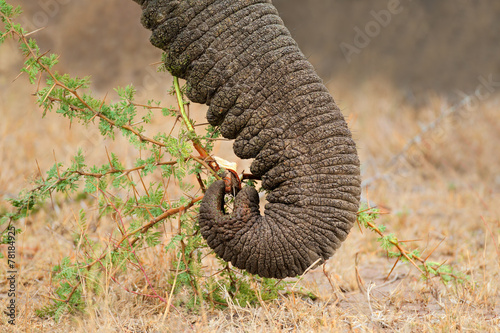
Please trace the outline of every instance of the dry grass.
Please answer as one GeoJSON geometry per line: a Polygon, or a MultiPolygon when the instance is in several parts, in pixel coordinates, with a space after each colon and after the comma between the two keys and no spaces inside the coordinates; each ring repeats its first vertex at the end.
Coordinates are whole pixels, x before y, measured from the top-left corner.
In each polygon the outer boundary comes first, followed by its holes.
{"type": "MultiPolygon", "coordinates": [[[[378,79],[355,89],[340,81],[332,83],[330,88],[347,115],[359,146],[364,177],[370,184],[364,192],[364,199],[389,211],[379,220],[401,239],[419,240],[407,245],[424,249],[424,258],[440,243],[431,256],[433,261],[444,262],[469,275],[470,283],[442,285],[438,280],[423,282],[416,270],[407,264],[398,264],[387,282],[386,278],[394,262],[381,250],[374,234],[355,228],[337,254],[326,263],[324,274],[321,268],[308,274],[298,285],[320,296],[314,301],[293,294],[255,308],[242,308],[233,304],[224,310],[211,310],[206,307],[198,313],[171,310],[166,315],[164,303],[128,293],[120,286],[105,277],[101,281],[101,294],[87,298],[88,307],[85,313],[63,317],[60,323],[36,317],[35,310],[46,303],[51,290],[50,269],[65,256],[76,256],[70,233],[76,225],[74,213],[87,204],[57,198],[36,214],[22,221],[20,226],[25,232],[17,238],[17,260],[19,267],[17,330],[31,332],[97,331],[106,332],[200,331],[255,332],[399,331],[404,332],[439,331],[465,331],[492,332],[500,330],[500,258],[495,247],[500,241],[500,188],[498,143],[500,139],[500,129],[497,121],[500,98],[491,98],[475,105],[468,112],[448,117],[441,125],[408,151],[410,157],[391,165],[390,161],[412,137],[421,132],[420,124],[428,124],[438,117],[442,110],[452,106],[442,97],[430,96],[426,102],[414,107],[388,83],[378,79]]],[[[118,152],[124,164],[129,165],[136,156],[119,139],[115,142],[101,141],[95,129],[72,125],[52,113],[42,120],[41,113],[35,106],[24,77],[12,83],[14,44],[0,48],[0,72],[8,74],[0,76],[0,195],[5,199],[13,196],[38,174],[38,164],[43,172],[56,160],[67,163],[79,146],[93,161],[105,161],[105,147],[118,152]]],[[[161,245],[143,252],[144,265],[158,290],[167,290],[168,261],[161,245]]],[[[101,219],[88,236],[98,239],[108,237],[114,224],[101,219]]],[[[6,307],[5,260],[0,260],[0,308],[6,307]]],[[[120,276],[122,282],[140,287],[144,285],[141,272],[131,272],[120,276]]],[[[232,160],[225,142],[215,153],[232,160]]],[[[198,119],[203,119],[202,107],[192,108],[198,119]]],[[[161,87],[150,91],[153,98],[161,95],[161,87]]],[[[152,131],[165,128],[165,124],[157,123],[152,125],[152,131]]],[[[11,331],[2,315],[2,331],[11,331]]],[[[2,201],[0,209],[8,209],[8,205],[2,201]]]]}

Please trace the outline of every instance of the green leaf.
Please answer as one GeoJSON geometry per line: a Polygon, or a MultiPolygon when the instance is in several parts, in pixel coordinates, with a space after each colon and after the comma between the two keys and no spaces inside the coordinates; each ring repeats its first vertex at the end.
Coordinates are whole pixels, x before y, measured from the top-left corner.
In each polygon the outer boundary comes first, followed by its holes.
{"type": "Polygon", "coordinates": [[[167,252],[177,247],[181,240],[182,241],[185,237],[186,236],[182,234],[180,235],[176,235],[173,237],[172,238],[168,244],[165,248],[166,253],[167,252]]]}
{"type": "Polygon", "coordinates": [[[377,241],[379,241],[381,243],[381,247],[385,250],[387,250],[391,249],[394,245],[398,243],[397,239],[394,234],[390,234],[383,237],[378,238],[377,241]]]}

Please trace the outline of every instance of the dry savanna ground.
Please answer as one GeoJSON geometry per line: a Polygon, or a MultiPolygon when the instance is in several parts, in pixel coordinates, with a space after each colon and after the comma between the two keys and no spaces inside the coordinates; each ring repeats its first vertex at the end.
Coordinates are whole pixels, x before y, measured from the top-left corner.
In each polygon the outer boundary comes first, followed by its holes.
{"type": "MultiPolygon", "coordinates": [[[[500,331],[500,157],[498,153],[500,96],[496,93],[469,96],[470,100],[447,98],[429,93],[417,103],[381,77],[375,77],[355,86],[339,78],[327,84],[346,116],[358,144],[364,181],[363,200],[371,205],[380,207],[384,213],[376,222],[387,227],[386,233],[394,233],[410,249],[420,249],[424,258],[451,266],[455,273],[467,276],[466,282],[443,284],[439,278],[424,281],[415,267],[388,258],[373,232],[355,227],[339,251],[322,267],[315,269],[287,288],[291,292],[255,307],[241,307],[231,303],[227,308],[215,310],[206,304],[196,313],[179,306],[168,311],[166,303],[127,292],[124,285],[139,291],[148,289],[141,271],[128,270],[118,285],[105,273],[99,281],[101,293],[88,292],[85,311],[63,316],[59,322],[36,316],[36,310],[49,302],[54,287],[51,278],[51,269],[65,257],[74,258],[78,255],[72,239],[77,213],[83,207],[97,220],[96,203],[90,199],[81,201],[56,196],[30,217],[17,222],[24,233],[17,236],[16,262],[18,266],[17,302],[18,310],[15,330],[22,332],[167,332],[171,331],[228,332],[308,332],[351,331],[447,332],[452,331],[491,332],[500,331]]],[[[6,199],[14,197],[22,189],[31,187],[31,180],[48,170],[56,160],[68,164],[80,146],[91,162],[106,164],[107,150],[116,152],[124,166],[131,166],[138,153],[121,139],[114,141],[101,139],[97,129],[73,124],[51,112],[43,119],[32,95],[34,89],[23,75],[13,82],[20,65],[20,56],[13,42],[0,47],[0,213],[12,210],[6,199]]],[[[168,294],[170,287],[167,276],[172,268],[164,250],[168,236],[167,227],[161,244],[141,253],[142,263],[155,288],[168,294]]],[[[161,80],[170,85],[168,74],[157,82],[148,71],[148,83],[139,88],[140,97],[163,99],[165,105],[175,104],[171,97],[165,96],[161,80]]],[[[105,218],[87,233],[92,239],[108,239],[116,224],[105,218]]],[[[0,306],[3,312],[7,305],[6,260],[0,259],[0,306]]],[[[231,142],[220,142],[213,153],[229,160],[236,160],[230,150],[231,142]]],[[[147,130],[153,133],[170,127],[157,117],[147,130]]],[[[193,117],[203,122],[204,107],[192,105],[193,117]]],[[[0,331],[13,332],[3,313],[0,319],[0,331]]],[[[114,97],[110,87],[99,92],[102,97],[109,91],[109,99],[114,97]]],[[[248,167],[248,162],[240,162],[239,171],[248,167]]],[[[0,251],[5,255],[8,248],[1,246],[0,251]]]]}

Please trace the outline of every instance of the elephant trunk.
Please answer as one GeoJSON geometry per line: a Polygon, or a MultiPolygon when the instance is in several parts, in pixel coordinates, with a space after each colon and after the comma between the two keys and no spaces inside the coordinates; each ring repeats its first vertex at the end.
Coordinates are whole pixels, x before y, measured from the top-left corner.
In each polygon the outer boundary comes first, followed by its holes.
{"type": "Polygon", "coordinates": [[[236,155],[242,158],[255,158],[251,166],[251,173],[262,177],[262,186],[268,193],[264,216],[259,213],[259,196],[253,187],[245,187],[236,195],[233,211],[229,214],[224,213],[224,183],[220,180],[209,187],[201,204],[199,220],[202,235],[218,255],[235,266],[264,277],[284,278],[299,275],[315,262],[328,259],[345,239],[355,220],[359,203],[360,189],[359,162],[355,145],[343,116],[328,91],[287,30],[270,0],[134,0],[143,6],[143,25],[153,31],[151,43],[165,51],[165,64],[170,73],[187,80],[187,95],[192,101],[209,105],[207,119],[212,125],[219,126],[224,137],[235,140],[233,148],[236,155]]]}

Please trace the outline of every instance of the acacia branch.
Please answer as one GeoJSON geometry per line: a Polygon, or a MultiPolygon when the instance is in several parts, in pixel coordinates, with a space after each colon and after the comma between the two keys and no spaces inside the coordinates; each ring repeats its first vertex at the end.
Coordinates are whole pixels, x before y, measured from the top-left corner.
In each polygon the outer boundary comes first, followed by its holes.
{"type": "MultiPolygon", "coordinates": [[[[444,280],[444,276],[448,276],[453,278],[456,280],[461,280],[463,279],[452,272],[440,271],[439,270],[444,264],[444,262],[436,267],[432,267],[432,264],[428,262],[428,259],[433,252],[435,251],[442,241],[433,248],[426,258],[423,258],[419,255],[407,250],[403,247],[401,243],[408,242],[410,241],[400,241],[396,239],[398,238],[393,239],[389,238],[374,224],[370,221],[364,221],[367,228],[377,233],[381,238],[385,239],[393,246],[398,250],[400,254],[388,275],[386,279],[388,279],[392,273],[397,263],[403,258],[404,258],[414,266],[426,279],[430,279],[431,275],[438,276],[444,280]],[[415,261],[419,262],[421,265],[419,266],[415,261]]],[[[371,210],[371,208],[367,208],[369,209],[359,212],[362,213],[371,210]]]]}
{"type": "MultiPolygon", "coordinates": [[[[83,106],[95,116],[105,121],[112,126],[126,130],[131,132],[138,137],[141,142],[148,142],[161,147],[165,147],[166,145],[158,141],[143,135],[136,129],[131,126],[126,124],[120,125],[100,112],[93,109],[83,98],[77,91],[78,87],[75,90],[68,87],[58,79],[48,66],[47,66],[40,60],[44,55],[39,55],[29,46],[29,42],[26,37],[26,35],[12,28],[9,32],[17,36],[19,40],[23,43],[31,56],[40,67],[52,78],[54,85],[47,94],[46,99],[48,98],[51,101],[63,102],[59,99],[55,98],[49,96],[54,87],[58,86],[72,94],[83,106]]],[[[13,27],[13,23],[9,17],[2,15],[3,18],[13,27]]],[[[72,109],[82,112],[86,112],[86,110],[75,106],[71,106],[72,109]]]]}
{"type": "Polygon", "coordinates": [[[194,128],[186,112],[184,107],[185,103],[183,97],[183,95],[181,91],[178,77],[174,76],[174,87],[177,100],[181,117],[189,132],[191,141],[192,141],[194,147],[200,155],[202,159],[209,159],[208,168],[212,170],[217,177],[217,173],[220,169],[220,167],[201,144],[201,143],[197,136],[194,128]]]}

